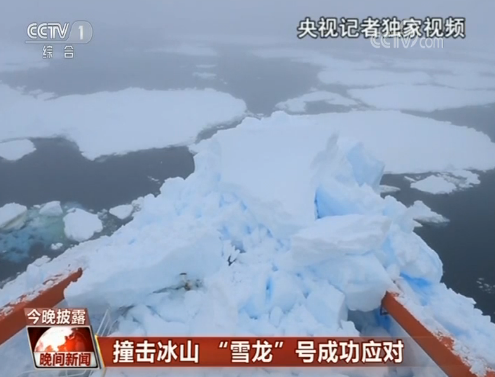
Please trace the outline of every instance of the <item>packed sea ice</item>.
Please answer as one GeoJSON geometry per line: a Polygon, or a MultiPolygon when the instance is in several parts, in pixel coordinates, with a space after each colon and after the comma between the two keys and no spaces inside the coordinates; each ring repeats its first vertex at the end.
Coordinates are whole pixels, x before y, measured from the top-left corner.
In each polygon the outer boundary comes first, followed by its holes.
{"type": "MultiPolygon", "coordinates": [[[[495,366],[492,346],[495,339],[495,325],[474,306],[474,302],[449,290],[441,281],[442,264],[438,256],[414,231],[414,213],[391,196],[381,197],[378,192],[380,180],[386,167],[361,145],[335,133],[326,122],[318,123],[316,119],[276,114],[267,120],[247,119],[235,129],[224,130],[195,146],[195,172],[185,179],[175,178],[166,180],[158,196],[148,195],[140,200],[140,208],[130,222],[111,235],[77,245],[51,261],[23,274],[0,290],[0,300],[4,301],[41,282],[46,276],[79,266],[85,269],[83,276],[65,290],[67,304],[99,312],[127,307],[126,313],[119,316],[116,334],[137,335],[260,335],[354,336],[362,334],[356,313],[366,314],[376,330],[388,335],[403,335],[400,331],[381,322],[377,313],[384,293],[398,285],[407,295],[404,301],[428,326],[434,320],[438,327],[455,337],[459,345],[468,349],[486,365],[495,366]]],[[[390,376],[388,367],[362,370],[347,368],[343,370],[325,370],[324,374],[332,376],[390,376]]],[[[308,370],[258,370],[256,375],[285,376],[308,375],[308,370]]],[[[195,376],[220,375],[227,371],[195,370],[195,376]]],[[[176,371],[153,371],[154,376],[176,375],[176,371]]],[[[429,362],[418,356],[416,364],[425,365],[429,362]]],[[[108,371],[110,376],[120,375],[118,371],[108,371]]]]}

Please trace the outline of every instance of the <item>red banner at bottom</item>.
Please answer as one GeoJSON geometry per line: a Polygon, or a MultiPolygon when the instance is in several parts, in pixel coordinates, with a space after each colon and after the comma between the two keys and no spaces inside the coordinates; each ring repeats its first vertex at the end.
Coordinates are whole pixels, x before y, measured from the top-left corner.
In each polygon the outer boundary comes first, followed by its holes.
{"type": "Polygon", "coordinates": [[[214,337],[98,337],[97,342],[99,346],[104,367],[230,367],[234,366],[255,367],[265,366],[282,367],[298,367],[311,366],[315,367],[344,366],[374,366],[395,365],[403,363],[404,343],[401,339],[372,338],[280,337],[238,337],[232,338],[214,337]]]}

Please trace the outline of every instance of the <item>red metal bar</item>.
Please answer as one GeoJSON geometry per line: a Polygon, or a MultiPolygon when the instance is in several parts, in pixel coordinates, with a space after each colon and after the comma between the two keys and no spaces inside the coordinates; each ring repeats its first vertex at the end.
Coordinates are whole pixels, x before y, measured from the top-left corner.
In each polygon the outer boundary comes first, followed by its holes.
{"type": "Polygon", "coordinates": [[[25,294],[15,301],[0,309],[0,345],[5,342],[26,326],[24,308],[29,307],[53,307],[64,300],[64,290],[70,283],[78,280],[82,275],[82,268],[67,275],[57,275],[49,279],[43,283],[44,287],[35,296],[31,294],[25,294]]]}
{"type": "MultiPolygon", "coordinates": [[[[449,377],[482,377],[472,372],[469,363],[458,355],[454,350],[454,341],[449,335],[438,335],[433,333],[429,330],[420,322],[411,313],[398,299],[398,294],[387,292],[382,302],[383,306],[387,311],[403,328],[434,361],[449,377]]],[[[495,377],[495,371],[489,370],[483,377],[495,377]]]]}

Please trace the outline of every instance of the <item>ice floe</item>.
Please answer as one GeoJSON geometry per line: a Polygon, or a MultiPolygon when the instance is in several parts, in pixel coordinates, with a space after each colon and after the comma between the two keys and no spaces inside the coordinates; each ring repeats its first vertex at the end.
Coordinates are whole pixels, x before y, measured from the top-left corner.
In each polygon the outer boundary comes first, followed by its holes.
{"type": "Polygon", "coordinates": [[[396,192],[400,191],[400,188],[394,186],[384,185],[380,185],[378,191],[381,194],[387,194],[396,192]]]}
{"type": "Polygon", "coordinates": [[[74,211],[70,212],[63,218],[64,224],[64,231],[67,238],[73,241],[80,242],[87,240],[103,230],[103,224],[96,214],[92,214],[81,209],[74,209],[74,211]]]}
{"type": "Polygon", "coordinates": [[[24,224],[26,219],[27,211],[27,207],[16,203],[8,203],[1,207],[0,208],[0,231],[6,231],[13,230],[21,228],[24,224]]]}
{"type": "Polygon", "coordinates": [[[55,243],[50,246],[51,250],[57,251],[58,250],[62,248],[63,246],[63,244],[61,243],[55,243]]]}
{"type": "Polygon", "coordinates": [[[452,75],[446,74],[438,74],[434,76],[434,80],[436,84],[450,87],[464,89],[495,89],[495,76],[491,76],[471,74],[452,75]]]}
{"type": "Polygon", "coordinates": [[[218,55],[217,51],[210,47],[199,44],[190,44],[185,43],[181,44],[167,47],[161,47],[153,48],[146,51],[149,52],[163,52],[176,54],[189,56],[200,57],[215,57],[218,55]]]}
{"type": "Polygon", "coordinates": [[[376,86],[396,84],[425,84],[431,82],[431,76],[424,72],[415,71],[413,72],[396,72],[384,70],[371,69],[369,70],[333,70],[323,71],[318,74],[318,77],[321,82],[325,84],[338,84],[346,86],[376,86]]]}
{"type": "Polygon", "coordinates": [[[21,43],[13,43],[6,40],[0,40],[0,44],[2,45],[2,53],[0,57],[0,72],[16,72],[34,68],[39,69],[48,67],[49,63],[46,59],[42,59],[41,54],[35,49],[29,48],[32,47],[21,43]]]}
{"type": "Polygon", "coordinates": [[[35,151],[36,149],[33,143],[29,140],[14,140],[12,141],[0,142],[0,159],[2,158],[11,161],[16,161],[29,154],[35,151]]]}
{"type": "Polygon", "coordinates": [[[212,69],[216,67],[216,64],[199,64],[195,66],[198,68],[201,69],[212,69]]]}
{"type": "Polygon", "coordinates": [[[52,201],[45,204],[40,208],[39,213],[40,215],[45,216],[60,216],[63,214],[63,210],[59,201],[52,201]]]}
{"type": "Polygon", "coordinates": [[[207,80],[211,80],[216,78],[216,74],[211,72],[195,72],[194,71],[193,76],[203,79],[207,80]]]}
{"type": "Polygon", "coordinates": [[[422,191],[434,194],[444,194],[453,192],[457,190],[469,188],[480,183],[478,174],[469,171],[460,169],[456,170],[448,171],[429,176],[419,180],[412,180],[411,187],[422,191]]]}
{"type": "Polygon", "coordinates": [[[481,90],[468,90],[429,85],[398,85],[386,85],[373,88],[353,89],[347,90],[350,96],[363,102],[370,106],[380,109],[403,110],[409,110],[429,112],[438,110],[495,103],[495,91],[481,90]]]}
{"type": "Polygon", "coordinates": [[[315,50],[291,48],[287,47],[285,48],[266,48],[256,49],[251,52],[254,55],[261,58],[270,59],[289,59],[292,61],[308,64],[330,70],[333,69],[341,69],[345,70],[356,69],[371,69],[381,65],[381,63],[376,61],[359,59],[344,59],[335,57],[330,54],[315,50]]]}
{"type": "Polygon", "coordinates": [[[415,189],[433,194],[446,194],[454,192],[458,188],[454,183],[450,182],[443,177],[438,175],[432,175],[425,178],[411,183],[411,187],[415,189]]]}
{"type": "Polygon", "coordinates": [[[337,93],[330,92],[326,91],[313,91],[304,95],[281,102],[276,105],[276,108],[287,111],[293,113],[302,113],[306,111],[307,103],[316,102],[324,102],[328,104],[334,105],[349,106],[355,106],[359,104],[357,102],[349,98],[347,98],[337,93]]]}
{"type": "Polygon", "coordinates": [[[124,220],[128,218],[132,213],[134,209],[133,205],[129,204],[123,204],[125,205],[121,205],[111,208],[109,211],[110,214],[116,217],[121,220],[124,220]]]}
{"type": "Polygon", "coordinates": [[[414,203],[408,210],[413,219],[423,223],[436,223],[436,224],[449,222],[449,220],[443,216],[435,212],[425,204],[421,201],[415,201],[414,203]]]}
{"type": "Polygon", "coordinates": [[[370,153],[385,163],[385,172],[394,174],[438,172],[465,169],[489,170],[495,168],[495,145],[487,135],[469,128],[456,126],[448,122],[442,122],[427,118],[413,116],[394,111],[356,111],[347,113],[333,113],[313,115],[289,115],[282,112],[277,112],[266,118],[259,120],[252,118],[245,119],[244,124],[259,124],[266,127],[290,125],[296,125],[307,126],[318,125],[322,127],[322,132],[328,135],[334,132],[351,139],[361,141],[370,153]]]}
{"type": "Polygon", "coordinates": [[[71,95],[48,100],[35,98],[0,83],[0,116],[2,120],[0,131],[0,141],[30,137],[65,137],[75,142],[85,157],[93,159],[106,155],[126,153],[139,150],[189,144],[195,141],[197,135],[204,129],[235,120],[244,116],[246,109],[244,101],[235,98],[228,94],[209,89],[203,90],[188,89],[163,91],[132,88],[116,92],[102,92],[86,95],[71,95]],[[67,123],[66,118],[60,114],[70,114],[71,122],[67,123]]]}

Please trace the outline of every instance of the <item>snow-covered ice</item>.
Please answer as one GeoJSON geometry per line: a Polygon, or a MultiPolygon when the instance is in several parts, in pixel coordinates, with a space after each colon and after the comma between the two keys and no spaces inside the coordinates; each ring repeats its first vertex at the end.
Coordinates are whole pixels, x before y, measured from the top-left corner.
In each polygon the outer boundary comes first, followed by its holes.
{"type": "Polygon", "coordinates": [[[448,222],[449,220],[440,214],[437,213],[432,210],[425,203],[421,201],[415,201],[412,206],[408,208],[409,213],[414,220],[425,223],[436,223],[436,224],[448,222]]]}
{"type": "Polygon", "coordinates": [[[35,151],[36,149],[33,143],[29,140],[18,140],[8,141],[0,143],[0,159],[2,158],[11,161],[16,161],[29,154],[35,151]]]}
{"type": "Polygon", "coordinates": [[[103,230],[103,224],[96,214],[92,214],[81,209],[76,209],[69,213],[63,218],[64,224],[64,231],[67,238],[74,241],[79,242],[86,241],[95,235],[103,230]]]}
{"type": "Polygon", "coordinates": [[[409,110],[429,112],[446,109],[495,103],[495,91],[481,90],[468,90],[429,85],[398,85],[386,85],[373,88],[353,89],[347,90],[350,96],[363,102],[370,106],[380,109],[401,110],[409,110]]]}
{"type": "Polygon", "coordinates": [[[411,187],[415,189],[433,194],[447,194],[456,191],[457,187],[455,184],[449,181],[443,177],[438,175],[432,175],[425,178],[411,183],[411,187]]]}
{"type": "Polygon", "coordinates": [[[19,229],[23,226],[26,219],[27,207],[16,203],[8,203],[1,207],[0,208],[0,230],[4,231],[11,230],[19,229]]]}
{"type": "Polygon", "coordinates": [[[110,214],[116,217],[121,220],[124,220],[128,218],[132,213],[134,209],[133,205],[129,204],[123,204],[125,205],[121,205],[111,208],[109,211],[110,214]]]}
{"type": "Polygon", "coordinates": [[[70,95],[48,100],[35,98],[0,83],[0,116],[2,123],[0,130],[0,141],[31,137],[65,137],[75,142],[85,157],[92,159],[105,155],[120,154],[144,149],[161,148],[173,145],[186,145],[194,142],[198,134],[204,129],[242,118],[247,110],[244,101],[235,98],[228,94],[209,89],[197,90],[190,89],[161,91],[132,88],[116,92],[102,92],[86,95],[70,95]],[[67,124],[65,114],[70,114],[71,122],[67,124]]]}
{"type": "Polygon", "coordinates": [[[345,97],[337,93],[330,92],[326,91],[314,91],[304,95],[281,102],[276,105],[276,108],[287,111],[293,113],[302,113],[306,111],[306,107],[307,103],[314,102],[325,102],[332,105],[353,106],[357,105],[358,103],[351,99],[345,97]]]}
{"type": "Polygon", "coordinates": [[[216,74],[211,72],[194,72],[193,75],[194,76],[202,79],[211,80],[216,78],[216,74]]]}
{"type": "Polygon", "coordinates": [[[40,208],[39,213],[40,215],[45,216],[60,216],[63,214],[63,210],[59,201],[52,201],[45,204],[40,208]]]}
{"type": "Polygon", "coordinates": [[[318,74],[318,79],[325,84],[338,84],[346,86],[378,86],[396,84],[423,84],[430,83],[431,79],[430,75],[424,72],[417,71],[411,72],[396,72],[384,70],[371,69],[369,70],[336,70],[324,70],[318,74]]]}
{"type": "MultiPolygon", "coordinates": [[[[0,304],[37,285],[48,275],[79,266],[84,266],[84,275],[65,290],[66,304],[91,310],[130,308],[118,320],[118,333],[130,335],[258,335],[355,336],[360,334],[348,312],[379,310],[383,294],[397,282],[407,291],[408,305],[422,318],[432,318],[459,342],[494,366],[495,360],[491,346],[495,340],[495,326],[475,308],[473,302],[448,290],[442,282],[442,264],[437,254],[414,232],[415,222],[410,210],[391,196],[381,197],[377,191],[383,174],[391,160],[380,162],[366,150],[367,142],[373,148],[371,134],[385,135],[400,123],[407,124],[398,133],[410,130],[403,138],[418,147],[413,156],[398,140],[397,152],[403,160],[420,160],[417,164],[400,166],[431,168],[421,157],[439,127],[444,131],[443,140],[460,128],[464,142],[475,134],[474,140],[485,142],[475,131],[437,122],[427,123],[428,134],[422,135],[420,118],[392,112],[361,112],[315,116],[292,116],[279,112],[266,119],[247,118],[239,127],[222,131],[195,146],[195,172],[185,179],[173,178],[165,181],[158,196],[149,195],[139,200],[140,209],[127,224],[113,234],[76,245],[60,256],[20,275],[0,289],[0,304]],[[361,136],[362,145],[350,139],[350,135],[361,136]],[[375,124],[387,124],[377,131],[375,124]]],[[[278,376],[305,375],[299,371],[283,370],[278,376]]],[[[455,165],[459,163],[455,156],[448,155],[455,165]]],[[[431,143],[439,157],[439,145],[431,143]]],[[[386,370],[376,374],[385,377],[386,370]]],[[[353,376],[360,374],[348,369],[353,376]]]]}

